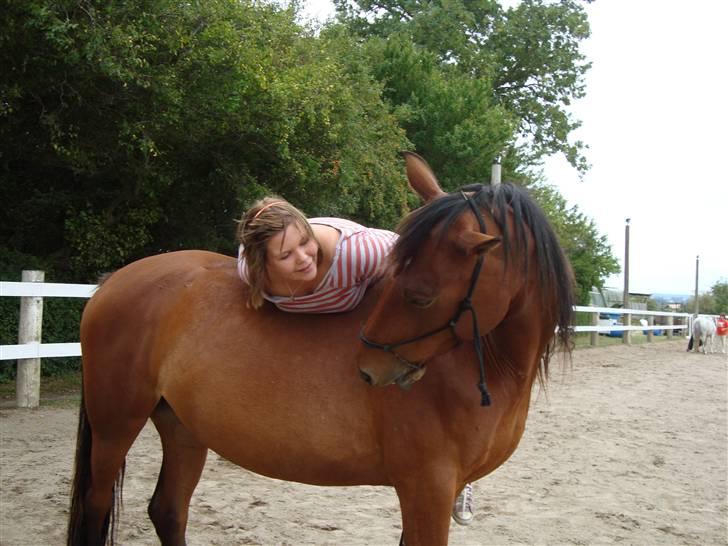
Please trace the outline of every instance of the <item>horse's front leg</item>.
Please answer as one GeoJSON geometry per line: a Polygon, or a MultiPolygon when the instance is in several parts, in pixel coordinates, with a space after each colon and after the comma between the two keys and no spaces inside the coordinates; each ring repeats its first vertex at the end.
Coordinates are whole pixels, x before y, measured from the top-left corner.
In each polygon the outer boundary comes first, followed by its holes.
{"type": "Polygon", "coordinates": [[[455,474],[441,468],[424,474],[419,474],[399,484],[394,485],[399,498],[402,517],[403,533],[403,541],[406,546],[446,546],[448,542],[451,512],[457,489],[455,474]]]}

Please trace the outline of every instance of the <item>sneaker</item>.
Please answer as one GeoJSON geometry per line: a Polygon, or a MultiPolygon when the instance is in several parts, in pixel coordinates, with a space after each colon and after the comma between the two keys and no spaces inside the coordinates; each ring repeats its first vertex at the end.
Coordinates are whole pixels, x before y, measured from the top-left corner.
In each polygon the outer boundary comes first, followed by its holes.
{"type": "Polygon", "coordinates": [[[456,499],[452,511],[452,518],[460,525],[467,526],[473,521],[473,503],[472,484],[467,483],[456,499]]]}

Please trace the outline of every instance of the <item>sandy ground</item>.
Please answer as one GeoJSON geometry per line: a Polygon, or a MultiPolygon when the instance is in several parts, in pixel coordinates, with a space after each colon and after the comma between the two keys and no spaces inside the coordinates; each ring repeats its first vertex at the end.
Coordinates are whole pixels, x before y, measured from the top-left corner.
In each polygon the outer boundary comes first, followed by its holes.
{"type": "MultiPolygon", "coordinates": [[[[547,397],[536,388],[526,432],[515,455],[494,473],[475,483],[476,517],[470,527],[451,526],[450,543],[456,545],[576,544],[693,545],[728,545],[728,423],[727,419],[728,359],[725,355],[686,354],[684,341],[665,341],[648,345],[580,349],[575,353],[573,371],[553,374],[547,397]]],[[[321,488],[266,479],[240,469],[211,453],[191,506],[188,539],[190,545],[373,545],[396,544],[401,530],[397,501],[393,489],[373,487],[321,488]]],[[[34,410],[0,410],[0,545],[58,545],[64,543],[69,487],[76,423],[75,409],[46,409],[34,410]]],[[[159,544],[145,512],[162,456],[155,431],[147,426],[129,454],[124,494],[125,504],[120,527],[120,544],[131,545],[159,544]]]]}

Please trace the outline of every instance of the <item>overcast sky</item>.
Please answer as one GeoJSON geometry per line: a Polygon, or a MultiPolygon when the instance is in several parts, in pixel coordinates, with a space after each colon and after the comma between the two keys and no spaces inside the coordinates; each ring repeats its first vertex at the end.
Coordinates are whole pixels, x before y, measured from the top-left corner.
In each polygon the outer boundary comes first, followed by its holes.
{"type": "MultiPolygon", "coordinates": [[[[567,200],[596,222],[600,234],[606,235],[621,266],[625,255],[625,219],[630,217],[630,292],[693,294],[695,286],[696,256],[700,255],[699,292],[706,292],[717,282],[728,282],[728,177],[724,164],[728,146],[728,84],[728,31],[728,2],[721,0],[698,0],[688,3],[671,0],[597,0],[587,7],[592,33],[581,50],[593,64],[586,78],[587,96],[572,106],[571,113],[584,124],[573,136],[588,144],[587,159],[592,166],[582,181],[562,157],[549,158],[544,167],[547,178],[567,200]]],[[[330,0],[305,0],[306,12],[323,20],[334,12],[330,0]]],[[[607,286],[622,289],[624,281],[621,273],[607,280],[607,286]]]]}

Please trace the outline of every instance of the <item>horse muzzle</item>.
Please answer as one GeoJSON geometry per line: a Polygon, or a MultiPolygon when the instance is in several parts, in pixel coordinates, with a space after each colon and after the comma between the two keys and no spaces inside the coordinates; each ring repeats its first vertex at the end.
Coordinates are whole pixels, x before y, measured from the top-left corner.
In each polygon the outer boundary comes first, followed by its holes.
{"type": "Polygon", "coordinates": [[[406,391],[409,390],[414,383],[422,378],[426,372],[426,366],[422,364],[417,368],[413,368],[409,370],[404,374],[394,381],[402,389],[406,391]]]}
{"type": "Polygon", "coordinates": [[[385,386],[393,384],[397,384],[401,389],[408,390],[412,384],[422,378],[425,373],[426,368],[424,363],[416,363],[396,358],[390,358],[395,355],[387,355],[391,357],[385,359],[387,364],[384,368],[380,362],[366,362],[361,364],[359,368],[359,374],[363,381],[372,386],[385,386]]]}

